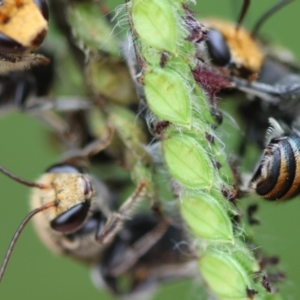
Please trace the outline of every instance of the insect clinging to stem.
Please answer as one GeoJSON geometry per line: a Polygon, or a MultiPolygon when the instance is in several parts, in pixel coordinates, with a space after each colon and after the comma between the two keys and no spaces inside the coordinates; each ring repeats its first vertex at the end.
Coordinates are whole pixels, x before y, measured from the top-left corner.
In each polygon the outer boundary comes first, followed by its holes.
{"type": "MultiPolygon", "coordinates": [[[[30,219],[36,215],[33,219],[35,227],[42,241],[54,252],[68,255],[89,265],[99,263],[102,253],[111,243],[123,226],[125,220],[130,218],[135,210],[136,204],[142,200],[146,194],[147,181],[142,180],[134,192],[121,206],[118,210],[114,211],[110,193],[104,184],[83,171],[87,158],[102,150],[109,144],[112,134],[111,128],[106,139],[97,140],[87,146],[81,151],[72,153],[59,163],[47,169],[44,175],[36,182],[29,182],[14,175],[0,166],[0,171],[14,180],[20,183],[34,188],[31,200],[32,211],[27,215],[17,230],[11,242],[0,270],[0,281],[2,280],[7,264],[17,240],[23,229],[30,219]]],[[[162,231],[158,233],[156,239],[162,236],[169,225],[166,221],[162,231]]]]}
{"type": "Polygon", "coordinates": [[[267,54],[263,43],[257,38],[259,30],[264,23],[276,12],[284,6],[291,2],[293,0],[281,0],[264,13],[262,15],[256,22],[250,32],[241,26],[248,10],[251,2],[250,0],[244,0],[236,23],[215,18],[210,18],[202,20],[202,21],[207,28],[207,35],[204,45],[199,44],[200,49],[198,53],[200,59],[220,69],[222,73],[228,74],[239,78],[243,78],[247,81],[252,81],[257,80],[263,67],[267,54]]]}
{"type": "MultiPolygon", "coordinates": [[[[257,38],[258,32],[262,25],[267,19],[281,8],[292,1],[289,0],[281,0],[264,13],[256,22],[252,31],[248,31],[241,26],[251,2],[250,0],[244,0],[236,23],[222,20],[218,18],[209,18],[201,20],[207,29],[206,38],[203,43],[196,43],[197,56],[199,63],[193,72],[195,79],[207,93],[214,110],[218,111],[216,107],[216,95],[221,92],[233,92],[241,98],[259,98],[259,101],[267,102],[271,104],[277,102],[277,99],[272,99],[273,95],[266,93],[263,94],[260,90],[261,86],[266,86],[273,76],[271,75],[276,71],[276,67],[270,66],[269,62],[270,50],[261,39],[257,38]],[[266,75],[265,69],[269,71],[266,75]]],[[[254,101],[242,101],[241,105],[250,103],[249,107],[254,101]]],[[[246,114],[245,119],[249,116],[246,114]]],[[[278,62],[277,65],[282,64],[278,62]]]]}
{"type": "MultiPolygon", "coordinates": [[[[236,24],[230,22],[217,19],[208,19],[203,21],[208,28],[207,39],[205,44],[206,48],[199,51],[200,59],[218,69],[222,75],[224,75],[228,82],[228,86],[223,89],[223,82],[220,82],[217,92],[227,89],[243,92],[236,96],[240,99],[243,98],[248,101],[239,101],[239,112],[242,116],[242,121],[246,126],[245,140],[241,143],[239,152],[241,154],[245,153],[246,140],[252,140],[262,148],[264,147],[264,133],[268,126],[268,118],[271,117],[285,122],[290,127],[299,113],[300,81],[300,68],[290,51],[279,47],[259,37],[259,31],[263,25],[270,17],[293,0],[280,0],[259,17],[250,31],[241,28],[241,24],[248,10],[250,4],[249,0],[245,0],[242,7],[238,20],[236,24]],[[255,113],[255,122],[253,122],[253,116],[250,112],[255,113]]],[[[214,73],[212,77],[218,81],[220,81],[214,73]]]]}

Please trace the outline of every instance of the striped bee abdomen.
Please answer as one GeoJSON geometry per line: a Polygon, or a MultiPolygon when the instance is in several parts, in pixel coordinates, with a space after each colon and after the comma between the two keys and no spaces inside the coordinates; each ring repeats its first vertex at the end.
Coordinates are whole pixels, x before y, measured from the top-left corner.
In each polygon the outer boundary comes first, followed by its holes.
{"type": "Polygon", "coordinates": [[[271,135],[269,142],[263,154],[258,167],[251,180],[250,186],[255,189],[256,193],[266,199],[271,201],[291,199],[300,193],[300,136],[292,130],[284,131],[275,120],[271,119],[271,126],[268,131],[268,134],[271,135]],[[280,128],[280,133],[276,130],[280,128]]]}

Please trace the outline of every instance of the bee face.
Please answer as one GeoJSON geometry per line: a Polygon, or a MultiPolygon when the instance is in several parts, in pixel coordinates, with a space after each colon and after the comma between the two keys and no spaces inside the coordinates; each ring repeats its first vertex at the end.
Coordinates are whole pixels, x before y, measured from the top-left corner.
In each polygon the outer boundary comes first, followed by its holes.
{"type": "Polygon", "coordinates": [[[241,28],[237,28],[233,23],[224,21],[217,19],[208,19],[203,21],[208,29],[207,39],[206,44],[208,53],[212,63],[217,66],[229,68],[231,74],[248,79],[255,79],[260,70],[263,62],[264,56],[263,52],[257,43],[245,29],[241,28]]]}
{"type": "Polygon", "coordinates": [[[269,140],[266,148],[262,156],[259,166],[252,179],[250,185],[261,196],[267,200],[275,201],[276,200],[284,200],[292,198],[300,193],[300,137],[298,132],[294,130],[284,130],[278,122],[273,119],[270,119],[271,126],[268,131],[269,140]]]}
{"type": "Polygon", "coordinates": [[[3,0],[0,5],[0,53],[18,53],[35,49],[42,43],[46,35],[48,27],[48,6],[45,0],[3,0]]]}
{"type": "Polygon", "coordinates": [[[41,177],[40,181],[41,183],[50,184],[52,188],[45,190],[35,190],[32,199],[32,208],[34,209],[46,203],[57,201],[58,205],[46,211],[45,214],[46,220],[54,231],[65,233],[72,232],[79,228],[85,220],[90,207],[93,195],[93,189],[91,184],[91,180],[88,175],[84,174],[78,169],[70,165],[65,165],[56,165],[48,169],[46,173],[41,177]]]}
{"type": "Polygon", "coordinates": [[[15,71],[24,70],[36,65],[49,63],[49,59],[43,56],[44,55],[28,53],[38,47],[43,41],[46,35],[48,27],[48,6],[46,0],[2,0],[0,3],[0,74],[6,74],[15,71]]]}
{"type": "Polygon", "coordinates": [[[79,259],[84,256],[90,255],[89,248],[81,242],[79,231],[83,231],[83,234],[89,235],[85,231],[85,227],[91,227],[91,219],[95,218],[92,230],[95,248],[100,249],[101,245],[95,241],[95,232],[99,224],[106,219],[102,212],[102,208],[107,215],[107,210],[104,199],[106,192],[105,188],[94,183],[92,178],[88,175],[83,173],[82,169],[69,164],[58,164],[49,168],[44,175],[40,178],[39,183],[52,186],[48,189],[35,189],[32,194],[31,203],[32,210],[55,201],[57,205],[37,215],[34,221],[36,230],[43,241],[49,248],[55,252],[70,252],[79,259]],[[94,185],[96,186],[97,198],[95,196],[94,185]],[[84,247],[87,251],[82,253],[84,247]],[[97,212],[102,213],[96,216],[97,212]]]}

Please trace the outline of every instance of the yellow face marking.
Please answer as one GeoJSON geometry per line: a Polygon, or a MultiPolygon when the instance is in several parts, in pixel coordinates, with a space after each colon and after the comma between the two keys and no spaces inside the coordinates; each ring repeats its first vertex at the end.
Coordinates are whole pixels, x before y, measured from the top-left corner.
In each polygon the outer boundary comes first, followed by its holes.
{"type": "Polygon", "coordinates": [[[0,8],[0,33],[1,33],[14,40],[30,50],[37,46],[32,43],[37,37],[40,34],[47,31],[48,27],[48,23],[43,16],[39,9],[36,5],[32,0],[5,0],[4,4],[0,8]]]}
{"type": "Polygon", "coordinates": [[[209,28],[218,30],[222,34],[228,45],[230,49],[233,60],[235,64],[240,66],[254,74],[259,72],[261,68],[263,61],[264,57],[264,53],[257,43],[250,35],[246,30],[242,28],[236,29],[235,24],[229,22],[216,19],[207,19],[202,22],[209,28]]]}
{"type": "Polygon", "coordinates": [[[43,213],[47,220],[49,222],[72,207],[78,204],[83,202],[92,200],[92,195],[87,199],[85,194],[84,187],[84,179],[89,180],[86,175],[79,173],[45,173],[38,182],[44,183],[51,184],[53,188],[45,190],[34,189],[33,192],[31,207],[34,209],[46,203],[55,201],[59,201],[59,204],[51,209],[46,210],[43,213]]]}

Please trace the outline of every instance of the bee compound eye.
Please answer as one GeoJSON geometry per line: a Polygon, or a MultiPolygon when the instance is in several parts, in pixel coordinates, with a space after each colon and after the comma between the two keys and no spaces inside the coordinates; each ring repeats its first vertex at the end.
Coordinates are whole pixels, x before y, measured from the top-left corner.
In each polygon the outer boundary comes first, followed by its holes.
{"type": "Polygon", "coordinates": [[[231,60],[231,55],[230,50],[223,36],[219,31],[213,29],[209,29],[207,36],[207,39],[206,43],[208,51],[213,63],[218,66],[225,66],[229,64],[231,60]]]}
{"type": "Polygon", "coordinates": [[[48,21],[49,19],[49,10],[48,5],[46,0],[34,0],[33,2],[35,3],[40,10],[40,11],[45,19],[46,20],[48,21]]]}
{"type": "Polygon", "coordinates": [[[80,173],[84,173],[83,169],[82,169],[79,167],[71,165],[65,164],[55,164],[57,165],[53,165],[46,170],[46,173],[75,173],[73,174],[80,173]]]}
{"type": "Polygon", "coordinates": [[[90,202],[86,201],[85,202],[78,204],[74,206],[51,221],[50,225],[52,229],[63,233],[67,233],[72,232],[79,228],[82,225],[86,218],[90,207],[90,202]]]}
{"type": "Polygon", "coordinates": [[[1,33],[0,34],[0,52],[5,53],[16,53],[21,52],[25,50],[25,47],[24,47],[19,43],[5,35],[1,33]]]}

